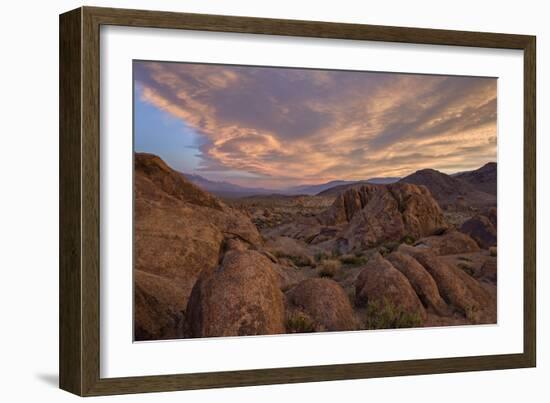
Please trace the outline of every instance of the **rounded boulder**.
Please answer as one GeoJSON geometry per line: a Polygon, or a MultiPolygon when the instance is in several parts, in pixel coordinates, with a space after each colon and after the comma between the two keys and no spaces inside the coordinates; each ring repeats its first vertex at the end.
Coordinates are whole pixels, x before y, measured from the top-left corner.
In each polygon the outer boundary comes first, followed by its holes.
{"type": "Polygon", "coordinates": [[[279,287],[279,279],[272,266],[272,262],[265,256],[258,252],[250,250],[243,251],[231,250],[225,254],[220,266],[216,269],[203,272],[193,288],[186,310],[186,326],[189,337],[243,336],[250,335],[281,334],[285,332],[284,315],[284,296],[279,287]]]}

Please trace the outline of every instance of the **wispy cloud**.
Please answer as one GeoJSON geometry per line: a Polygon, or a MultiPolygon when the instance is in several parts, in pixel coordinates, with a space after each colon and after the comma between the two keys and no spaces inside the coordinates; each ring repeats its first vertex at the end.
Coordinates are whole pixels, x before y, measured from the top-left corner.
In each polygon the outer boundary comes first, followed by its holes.
{"type": "Polygon", "coordinates": [[[135,77],[142,90],[141,99],[183,120],[202,137],[200,170],[213,173],[225,170],[247,173],[246,183],[267,186],[322,182],[335,179],[363,179],[376,176],[400,176],[422,168],[429,167],[449,172],[475,168],[490,160],[496,160],[496,79],[486,78],[416,75],[382,73],[331,71],[175,63],[139,62],[134,65],[135,77]]]}

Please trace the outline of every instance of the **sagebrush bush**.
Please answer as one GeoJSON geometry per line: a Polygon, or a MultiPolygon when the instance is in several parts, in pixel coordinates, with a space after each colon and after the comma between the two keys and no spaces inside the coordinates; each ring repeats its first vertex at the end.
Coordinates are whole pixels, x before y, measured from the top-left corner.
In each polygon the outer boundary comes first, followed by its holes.
{"type": "Polygon", "coordinates": [[[360,266],[366,264],[368,260],[365,256],[348,254],[340,257],[340,262],[343,264],[355,266],[360,266]]]}
{"type": "Polygon", "coordinates": [[[402,238],[401,242],[406,244],[409,245],[413,245],[416,241],[415,237],[414,237],[411,235],[406,235],[402,238]]]}
{"type": "Polygon", "coordinates": [[[397,306],[385,299],[381,301],[368,302],[365,323],[365,327],[368,329],[388,329],[403,328],[420,327],[423,323],[422,319],[418,313],[410,313],[397,306]]]}
{"type": "Polygon", "coordinates": [[[305,256],[287,256],[287,258],[291,260],[297,267],[301,267],[310,266],[311,264],[311,260],[305,256]]]}
{"type": "Polygon", "coordinates": [[[318,273],[320,277],[327,277],[331,278],[335,276],[340,269],[341,268],[341,264],[339,260],[333,259],[324,259],[319,263],[318,268],[318,273]]]}
{"type": "Polygon", "coordinates": [[[301,311],[297,311],[290,314],[286,322],[286,328],[288,333],[310,333],[316,331],[316,327],[315,323],[310,316],[301,311]]]}

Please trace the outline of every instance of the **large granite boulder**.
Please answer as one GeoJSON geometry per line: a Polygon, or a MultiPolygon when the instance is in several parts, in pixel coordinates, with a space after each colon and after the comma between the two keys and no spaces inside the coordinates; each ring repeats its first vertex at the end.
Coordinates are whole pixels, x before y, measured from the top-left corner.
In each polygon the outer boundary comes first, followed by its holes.
{"type": "MultiPolygon", "coordinates": [[[[135,273],[143,273],[136,276],[136,301],[142,304],[143,312],[178,312],[181,306],[185,307],[193,286],[202,270],[210,270],[217,266],[222,252],[231,244],[230,240],[254,248],[259,247],[262,243],[261,236],[249,218],[210,195],[191,183],[179,173],[171,169],[159,158],[153,155],[136,153],[134,163],[134,233],[135,273]],[[149,274],[155,279],[157,286],[147,287],[144,274],[149,274]],[[165,289],[169,286],[178,290],[177,294],[165,289]]],[[[156,332],[147,319],[136,310],[136,329],[150,329],[135,333],[143,339],[155,339],[175,334],[178,330],[156,332]]]]}
{"type": "Polygon", "coordinates": [[[326,278],[311,278],[303,281],[287,292],[287,299],[291,310],[300,310],[313,319],[315,330],[336,331],[353,330],[357,329],[357,323],[347,294],[337,282],[326,278]]]}
{"type": "Polygon", "coordinates": [[[425,309],[406,276],[393,266],[389,261],[384,259],[378,252],[371,257],[366,265],[359,274],[355,282],[355,304],[360,307],[370,305],[376,305],[381,307],[389,304],[393,307],[407,313],[417,315],[421,318],[425,318],[426,314],[425,309]]]}
{"type": "Polygon", "coordinates": [[[264,255],[256,251],[250,250],[246,251],[230,250],[225,255],[221,264],[218,268],[203,271],[195,285],[188,302],[186,312],[186,331],[189,337],[243,336],[250,335],[276,334],[285,332],[285,321],[284,298],[277,275],[272,266],[272,262],[264,255]]]}

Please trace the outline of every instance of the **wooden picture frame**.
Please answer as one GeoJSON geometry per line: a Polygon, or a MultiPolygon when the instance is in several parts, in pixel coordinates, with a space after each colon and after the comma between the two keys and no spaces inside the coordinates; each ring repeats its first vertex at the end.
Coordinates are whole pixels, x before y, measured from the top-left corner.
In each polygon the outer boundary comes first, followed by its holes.
{"type": "Polygon", "coordinates": [[[536,253],[536,149],[535,145],[536,81],[536,48],[534,36],[366,25],[240,17],[87,7],[83,7],[60,15],[60,346],[60,388],[78,395],[85,396],[289,383],[320,381],[532,367],[536,365],[535,257],[536,253]],[[497,355],[283,368],[116,378],[100,378],[99,256],[100,232],[99,112],[100,30],[101,25],[144,27],[344,39],[523,50],[524,54],[524,277],[524,353],[497,355]]]}

